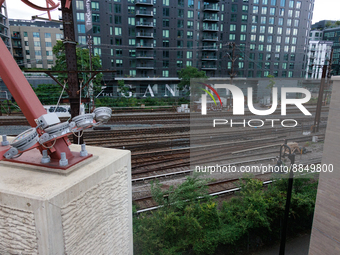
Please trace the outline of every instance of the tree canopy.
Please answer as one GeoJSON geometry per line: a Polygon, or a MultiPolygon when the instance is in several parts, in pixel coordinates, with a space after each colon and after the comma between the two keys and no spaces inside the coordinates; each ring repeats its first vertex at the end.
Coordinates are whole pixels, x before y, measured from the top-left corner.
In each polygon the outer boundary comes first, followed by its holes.
{"type": "MultiPolygon", "coordinates": [[[[65,46],[59,39],[56,44],[53,48],[53,53],[56,57],[56,63],[52,70],[55,71],[63,71],[67,70],[65,50],[65,46]]],[[[89,49],[77,47],[76,49],[77,61],[77,69],[86,71],[90,70],[89,55],[89,49]]],[[[100,58],[98,55],[92,56],[92,70],[99,70],[102,68],[100,58]]],[[[96,92],[96,90],[100,91],[101,83],[103,75],[98,73],[93,80],[93,87],[96,92]]],[[[78,79],[83,79],[85,83],[89,78],[89,73],[78,73],[78,79]]],[[[59,82],[63,83],[67,77],[67,73],[59,73],[58,78],[59,82]]]]}
{"type": "Polygon", "coordinates": [[[190,79],[193,78],[209,78],[205,75],[207,74],[203,71],[198,71],[198,69],[194,67],[190,66],[186,66],[185,68],[181,69],[181,70],[178,75],[178,78],[181,79],[181,80],[178,85],[178,89],[181,90],[182,90],[186,87],[190,88],[190,79]]]}

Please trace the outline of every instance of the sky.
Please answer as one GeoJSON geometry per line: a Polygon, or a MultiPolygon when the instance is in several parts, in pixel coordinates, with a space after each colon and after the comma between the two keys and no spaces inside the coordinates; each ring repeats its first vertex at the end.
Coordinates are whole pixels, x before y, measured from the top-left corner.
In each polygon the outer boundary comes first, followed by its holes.
{"type": "MultiPolygon", "coordinates": [[[[340,0],[315,0],[314,12],[313,17],[313,23],[317,22],[321,20],[340,20],[340,12],[339,14],[340,6],[340,0]]],[[[10,19],[31,19],[31,16],[36,15],[43,17],[47,17],[46,12],[38,11],[29,7],[19,0],[7,0],[8,14],[10,19]]],[[[46,5],[46,0],[31,0],[31,2],[37,5],[45,7],[46,5]]],[[[59,11],[52,11],[52,18],[58,20],[60,13],[59,11]]],[[[59,2],[58,0],[54,0],[55,3],[59,2]]],[[[304,1],[306,0],[301,0],[304,1]]]]}

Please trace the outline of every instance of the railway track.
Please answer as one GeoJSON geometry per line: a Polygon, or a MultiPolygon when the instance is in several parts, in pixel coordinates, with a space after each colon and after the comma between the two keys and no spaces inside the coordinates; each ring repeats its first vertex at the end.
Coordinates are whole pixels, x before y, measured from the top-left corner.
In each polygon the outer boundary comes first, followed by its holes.
{"type": "MultiPolygon", "coordinates": [[[[151,114],[113,114],[109,122],[111,124],[118,123],[133,124],[137,123],[142,124],[142,123],[149,124],[164,124],[168,122],[172,122],[176,121],[176,124],[180,124],[186,120],[189,121],[190,118],[198,118],[196,119],[205,118],[199,113],[153,113],[151,114]]],[[[0,125],[29,125],[25,117],[23,116],[9,116],[7,117],[3,116],[0,120],[0,125]]],[[[298,109],[287,109],[287,114],[299,114],[302,112],[298,109]]],[[[313,114],[316,108],[315,106],[307,106],[307,109],[313,114]]],[[[216,113],[209,113],[209,116],[214,117],[221,116],[221,112],[216,113]]],[[[222,112],[224,116],[228,117],[232,117],[232,112],[222,112]]],[[[330,107],[326,106],[322,108],[322,112],[328,112],[330,107]]],[[[255,116],[250,112],[245,110],[245,116],[255,116]]],[[[280,115],[280,109],[278,109],[271,115],[280,115]]],[[[62,122],[66,121],[70,118],[61,118],[62,122]]]]}

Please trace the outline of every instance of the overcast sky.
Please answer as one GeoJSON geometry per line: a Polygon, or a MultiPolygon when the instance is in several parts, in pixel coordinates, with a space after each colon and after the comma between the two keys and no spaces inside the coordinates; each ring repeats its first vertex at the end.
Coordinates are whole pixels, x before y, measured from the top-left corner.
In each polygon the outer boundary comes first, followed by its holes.
{"type": "MultiPolygon", "coordinates": [[[[315,3],[313,19],[313,23],[326,19],[331,20],[340,20],[340,0],[315,0],[315,3]]],[[[27,6],[19,0],[7,0],[8,12],[9,18],[16,19],[31,19],[31,16],[36,15],[43,17],[47,17],[47,15],[40,11],[35,10],[27,6]]],[[[34,4],[46,7],[46,0],[31,0],[34,4]]],[[[53,11],[51,16],[55,19],[58,19],[60,12],[58,11],[53,11]]],[[[55,4],[59,0],[54,0],[55,4]]],[[[306,0],[301,0],[304,1],[306,0]]]]}

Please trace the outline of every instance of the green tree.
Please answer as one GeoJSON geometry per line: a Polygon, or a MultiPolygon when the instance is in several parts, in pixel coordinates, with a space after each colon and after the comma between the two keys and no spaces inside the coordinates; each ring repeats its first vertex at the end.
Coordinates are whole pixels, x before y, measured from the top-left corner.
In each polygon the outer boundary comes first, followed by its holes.
{"type": "Polygon", "coordinates": [[[330,26],[331,28],[332,24],[330,21],[327,21],[325,25],[325,27],[329,28],[330,26]]]}
{"type": "MultiPolygon", "coordinates": [[[[62,41],[58,40],[56,44],[53,48],[53,53],[56,57],[56,63],[52,70],[55,71],[63,71],[67,70],[65,50],[65,47],[62,41]]],[[[76,48],[77,62],[77,69],[86,71],[90,70],[90,65],[89,50],[86,48],[82,48],[78,47],[76,48]]],[[[96,77],[92,80],[93,84],[94,94],[101,92],[101,83],[103,75],[101,73],[96,75],[96,77]]],[[[92,56],[92,70],[100,70],[102,67],[100,61],[100,57],[98,55],[92,56]]],[[[78,73],[78,79],[84,81],[83,83],[84,85],[89,78],[91,73],[82,73],[78,73]]],[[[63,84],[65,79],[67,78],[67,73],[59,73],[58,78],[59,82],[63,84]]]]}
{"type": "Polygon", "coordinates": [[[194,67],[190,66],[186,66],[185,68],[181,69],[181,70],[178,75],[178,77],[181,81],[179,82],[178,87],[179,90],[183,90],[190,87],[190,79],[193,78],[209,78],[205,75],[207,74],[203,71],[198,71],[198,69],[194,67]]]}
{"type": "Polygon", "coordinates": [[[339,20],[335,22],[335,26],[340,26],[340,21],[339,20]]]}
{"type": "MultiPolygon", "coordinates": [[[[59,97],[62,91],[62,88],[53,84],[39,84],[38,86],[34,88],[32,85],[32,87],[35,93],[43,105],[52,105],[57,104],[59,97]]],[[[67,95],[66,91],[64,91],[62,97],[67,97],[67,95]]]]}
{"type": "Polygon", "coordinates": [[[125,95],[123,96],[128,96],[128,93],[129,89],[126,85],[125,87],[125,83],[124,80],[119,80],[118,83],[118,87],[120,95],[122,96],[125,95]]]}

